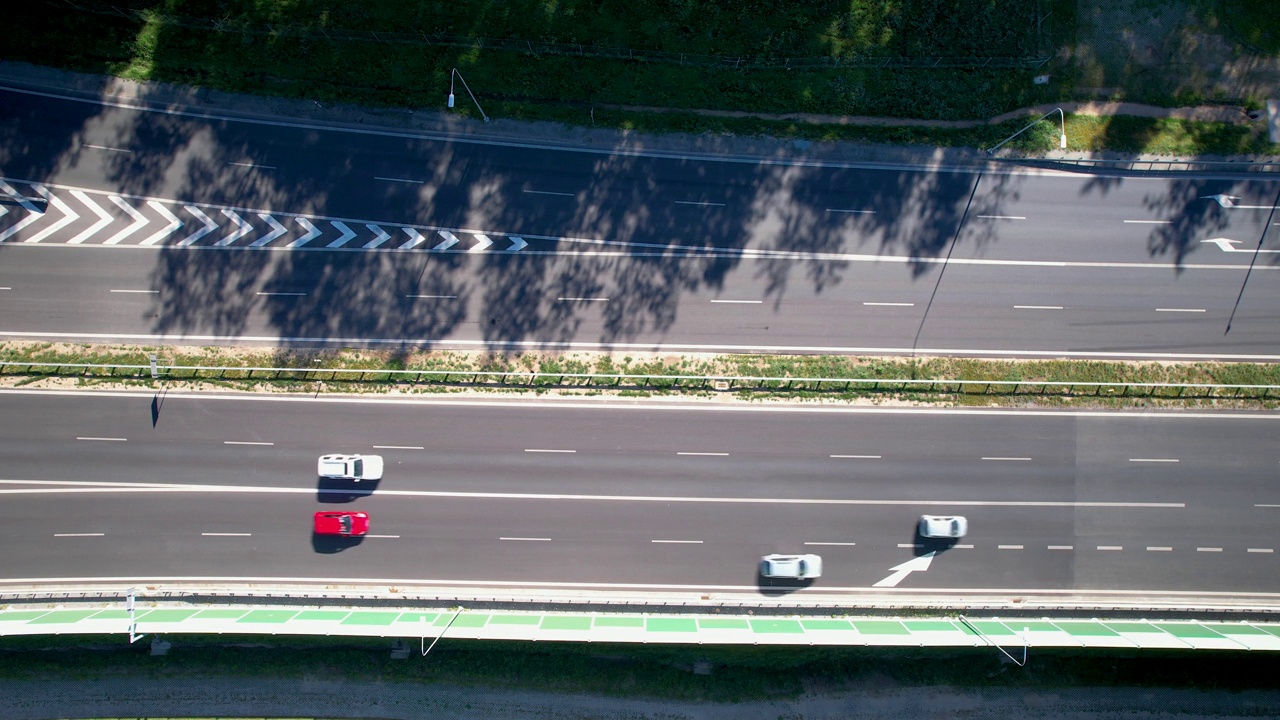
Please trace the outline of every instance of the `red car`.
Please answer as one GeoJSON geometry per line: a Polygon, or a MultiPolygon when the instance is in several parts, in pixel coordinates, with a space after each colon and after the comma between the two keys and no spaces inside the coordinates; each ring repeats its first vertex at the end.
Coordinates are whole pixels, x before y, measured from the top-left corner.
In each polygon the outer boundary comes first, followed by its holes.
{"type": "Polygon", "coordinates": [[[368,532],[369,526],[368,514],[364,512],[340,511],[321,511],[314,514],[314,530],[316,534],[323,535],[356,536],[363,536],[368,532]]]}

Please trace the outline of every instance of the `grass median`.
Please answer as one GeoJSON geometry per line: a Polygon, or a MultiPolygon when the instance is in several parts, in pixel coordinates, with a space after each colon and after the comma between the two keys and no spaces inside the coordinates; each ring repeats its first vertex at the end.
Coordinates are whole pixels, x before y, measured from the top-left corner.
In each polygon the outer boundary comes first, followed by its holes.
{"type": "Polygon", "coordinates": [[[358,393],[376,394],[489,392],[569,396],[683,397],[691,399],[782,400],[808,402],[941,404],[961,406],[1277,408],[1280,404],[1280,365],[1257,363],[1167,363],[1067,360],[995,360],[960,358],[910,358],[827,356],[625,354],[617,353],[476,353],[445,351],[324,350],[210,347],[166,347],[10,342],[0,345],[0,380],[6,386],[68,388],[142,387],[175,390],[229,390],[253,392],[358,393]],[[156,354],[160,379],[150,377],[150,355],[156,354]]]}

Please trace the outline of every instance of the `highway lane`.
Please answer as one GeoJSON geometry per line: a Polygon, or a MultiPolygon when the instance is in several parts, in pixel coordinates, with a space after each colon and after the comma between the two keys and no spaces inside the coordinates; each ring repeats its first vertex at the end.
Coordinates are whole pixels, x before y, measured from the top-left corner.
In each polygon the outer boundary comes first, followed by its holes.
{"type": "Polygon", "coordinates": [[[730,410],[604,405],[493,404],[189,398],[174,392],[162,398],[7,392],[0,395],[5,426],[0,453],[6,460],[2,531],[8,558],[6,577],[177,576],[400,578],[459,583],[598,583],[751,588],[753,561],[764,552],[812,550],[828,559],[822,587],[868,587],[920,552],[911,529],[920,512],[964,512],[974,528],[960,546],[944,551],[928,571],[902,580],[901,588],[1276,592],[1277,521],[1273,416],[885,411],[730,410]],[[334,554],[315,544],[306,529],[310,513],[322,507],[361,507],[374,516],[376,536],[334,554]],[[314,456],[330,451],[381,452],[389,463],[383,482],[361,488],[316,482],[314,456]]]}

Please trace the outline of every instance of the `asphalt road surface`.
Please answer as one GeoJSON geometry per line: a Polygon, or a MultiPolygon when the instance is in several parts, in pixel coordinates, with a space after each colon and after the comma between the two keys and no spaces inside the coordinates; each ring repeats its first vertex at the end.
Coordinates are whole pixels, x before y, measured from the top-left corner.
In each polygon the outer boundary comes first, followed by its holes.
{"type": "Polygon", "coordinates": [[[1014,412],[849,408],[683,407],[643,404],[484,402],[68,393],[0,392],[1,543],[5,582],[77,578],[252,578],[399,581],[475,587],[555,586],[588,590],[640,588],[779,594],[869,590],[902,564],[932,554],[927,569],[903,574],[879,592],[1060,591],[1180,596],[1280,593],[1280,496],[1274,481],[1280,459],[1274,440],[1279,416],[1262,414],[1014,412]],[[815,552],[825,557],[826,575],[809,585],[775,585],[756,577],[757,558],[772,552],[815,552]],[[315,458],[325,452],[381,453],[388,463],[382,482],[357,484],[316,479],[315,458]],[[361,509],[371,513],[371,536],[336,543],[311,535],[310,515],[323,508],[361,509]],[[921,513],[966,515],[971,533],[953,546],[922,541],[913,531],[921,513]]]}
{"type": "Polygon", "coordinates": [[[1149,178],[766,163],[450,141],[371,129],[333,129],[285,120],[256,122],[138,110],[0,89],[0,337],[227,343],[617,348],[1091,357],[1280,359],[1280,218],[1274,211],[1280,185],[1275,179],[1195,176],[1149,178]]]}

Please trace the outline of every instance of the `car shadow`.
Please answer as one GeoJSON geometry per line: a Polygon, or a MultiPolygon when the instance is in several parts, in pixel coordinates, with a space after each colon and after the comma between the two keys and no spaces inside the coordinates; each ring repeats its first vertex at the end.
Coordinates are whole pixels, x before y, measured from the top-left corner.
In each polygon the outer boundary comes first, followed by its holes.
{"type": "Polygon", "coordinates": [[[771,578],[757,574],[758,591],[763,595],[769,597],[780,597],[797,591],[812,586],[815,578],[800,579],[782,578],[771,578]]]}
{"type": "Polygon", "coordinates": [[[913,533],[913,554],[918,557],[931,553],[940,554],[955,547],[960,540],[956,538],[928,538],[920,536],[918,533],[913,533]]]}
{"type": "Polygon", "coordinates": [[[364,537],[355,537],[331,535],[323,535],[312,532],[312,543],[313,551],[320,554],[336,554],[361,544],[364,537]]]}
{"type": "Polygon", "coordinates": [[[375,480],[353,481],[329,478],[319,477],[317,485],[317,500],[322,503],[330,503],[335,504],[348,503],[371,496],[376,490],[380,482],[375,480]]]}

